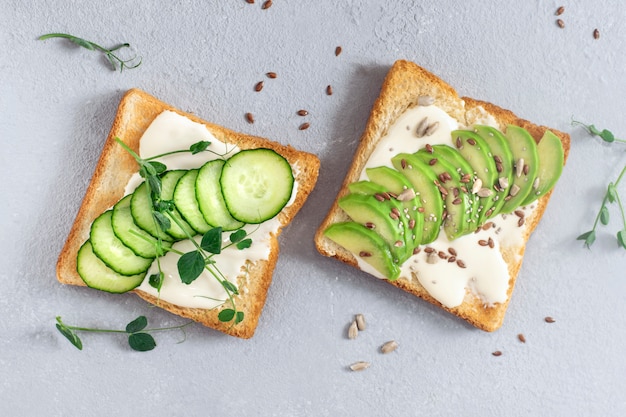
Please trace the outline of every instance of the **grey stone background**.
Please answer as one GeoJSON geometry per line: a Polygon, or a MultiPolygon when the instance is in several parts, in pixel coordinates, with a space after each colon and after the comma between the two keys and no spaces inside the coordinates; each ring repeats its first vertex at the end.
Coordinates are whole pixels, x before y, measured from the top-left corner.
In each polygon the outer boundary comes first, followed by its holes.
{"type": "Polygon", "coordinates": [[[403,415],[460,416],[616,416],[626,414],[624,383],[626,375],[626,251],[617,247],[614,237],[621,224],[616,204],[611,206],[611,225],[601,228],[592,250],[584,249],[575,236],[590,229],[609,181],[614,181],[626,162],[625,144],[604,144],[571,125],[572,117],[607,128],[625,139],[626,4],[618,1],[433,1],[276,1],[267,10],[243,0],[203,1],[5,1],[0,2],[0,266],[0,416],[179,416],[399,416],[403,415]],[[293,224],[281,236],[282,252],[255,337],[242,341],[196,325],[186,331],[156,334],[158,348],[148,353],[132,352],[122,336],[82,334],[85,350],[78,352],[54,328],[55,315],[72,324],[118,328],[142,313],[155,326],[179,325],[183,320],[149,306],[134,295],[114,295],[60,285],[55,278],[56,259],[76,213],[123,93],[136,86],[175,106],[232,129],[266,137],[318,154],[323,163],[317,188],[293,224]],[[382,282],[317,254],[311,239],[342,180],[386,71],[396,59],[410,59],[439,75],[465,95],[487,100],[515,111],[520,116],[572,134],[571,156],[544,218],[531,239],[505,323],[495,334],[484,333],[382,282]],[[37,36],[50,32],[68,32],[107,46],[129,41],[144,64],[122,73],[111,71],[103,57],[62,40],[37,41],[37,36]],[[370,327],[355,340],[346,339],[346,328],[355,313],[366,315],[370,327]],[[393,338],[400,346],[392,355],[380,355],[378,346],[393,338]],[[346,366],[360,359],[373,363],[365,372],[351,373],[346,366]],[[310,111],[308,131],[297,130],[304,119],[295,114],[301,107],[310,111]],[[557,27],[555,10],[563,4],[565,28],[557,27]],[[252,87],[263,79],[266,87],[258,94],[252,87]],[[255,124],[246,123],[245,112],[255,114],[255,124]],[[279,74],[274,80],[264,78],[268,70],[279,74]],[[525,345],[517,340],[519,332],[527,336],[525,345]],[[333,52],[339,44],[344,50],[337,58],[333,52]],[[333,96],[324,92],[332,84],[333,96]]]}

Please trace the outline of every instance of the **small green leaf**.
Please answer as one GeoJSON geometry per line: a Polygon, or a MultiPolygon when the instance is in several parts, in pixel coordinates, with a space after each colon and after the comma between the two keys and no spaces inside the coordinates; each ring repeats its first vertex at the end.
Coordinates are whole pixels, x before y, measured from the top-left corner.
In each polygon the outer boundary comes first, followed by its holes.
{"type": "Polygon", "coordinates": [[[92,51],[96,49],[93,43],[81,38],[75,37],[69,37],[68,39],[75,44],[92,51]]]}
{"type": "Polygon", "coordinates": [[[249,248],[252,244],[252,240],[248,238],[249,239],[242,240],[242,241],[237,243],[236,246],[239,250],[241,250],[249,248]]]}
{"type": "Polygon", "coordinates": [[[608,200],[610,203],[614,203],[618,198],[618,194],[615,186],[612,182],[608,185],[607,196],[608,200]]]}
{"type": "MultiPolygon", "coordinates": [[[[57,323],[56,326],[60,333],[68,339],[72,345],[74,345],[77,349],[82,350],[82,342],[80,338],[70,329],[65,326],[61,323],[57,323]]],[[[58,322],[60,318],[57,318],[58,322]]]]}
{"type": "Polygon", "coordinates": [[[223,280],[225,281],[222,281],[222,286],[228,291],[233,294],[239,295],[237,286],[233,283],[227,280],[223,280]]]}
{"type": "Polygon", "coordinates": [[[210,142],[206,141],[200,141],[191,145],[189,150],[190,150],[192,154],[196,154],[202,152],[206,150],[210,144],[210,142]]]}
{"type": "Polygon", "coordinates": [[[585,233],[577,237],[577,240],[584,240],[584,245],[589,249],[594,242],[596,237],[595,231],[591,229],[591,231],[585,233]]]}
{"type": "Polygon", "coordinates": [[[145,316],[139,316],[128,324],[126,327],[125,331],[128,333],[135,333],[140,331],[144,329],[147,325],[148,324],[147,319],[145,316]]]}
{"type": "Polygon", "coordinates": [[[161,179],[159,176],[153,175],[148,175],[146,179],[150,188],[151,193],[154,195],[160,195],[162,190],[162,184],[161,179]]]}
{"type": "Polygon", "coordinates": [[[611,143],[615,141],[615,137],[614,137],[613,133],[606,129],[605,129],[600,132],[599,135],[605,142],[611,143]]]}
{"type": "Polygon", "coordinates": [[[129,335],[128,341],[130,346],[133,350],[142,352],[149,351],[156,347],[156,343],[154,339],[150,334],[146,333],[133,333],[129,335]]]}
{"type": "Polygon", "coordinates": [[[607,225],[609,222],[609,211],[607,207],[606,206],[602,206],[600,213],[600,220],[603,225],[607,225]]]}
{"type": "Polygon", "coordinates": [[[238,311],[236,315],[236,318],[235,323],[237,324],[243,321],[244,317],[244,312],[238,311]]]}
{"type": "Polygon", "coordinates": [[[626,249],[626,229],[622,230],[617,233],[617,239],[619,244],[622,248],[626,249]]]}
{"type": "Polygon", "coordinates": [[[230,322],[235,316],[235,310],[228,308],[223,310],[218,314],[218,319],[222,322],[230,322]]]}
{"type": "Polygon", "coordinates": [[[169,200],[160,200],[154,204],[154,207],[157,211],[162,213],[174,211],[175,207],[175,205],[173,201],[169,200]]]}
{"type": "Polygon", "coordinates": [[[154,170],[155,174],[160,174],[166,171],[167,170],[167,166],[164,164],[160,162],[156,161],[149,161],[147,165],[151,166],[154,170]]]}
{"type": "Polygon", "coordinates": [[[243,229],[240,229],[230,234],[230,240],[233,244],[242,240],[247,236],[247,232],[243,229]]]}
{"type": "Polygon", "coordinates": [[[213,254],[217,254],[221,253],[222,239],[222,227],[216,227],[206,232],[203,236],[201,242],[201,248],[206,251],[213,254]]]}
{"type": "Polygon", "coordinates": [[[171,222],[167,216],[166,216],[162,213],[158,211],[153,211],[152,214],[157,224],[162,231],[167,232],[167,230],[169,230],[171,226],[171,222]]]}
{"type": "Polygon", "coordinates": [[[205,265],[204,258],[201,253],[196,251],[186,253],[179,258],[177,265],[179,274],[182,282],[186,284],[189,284],[199,277],[204,269],[205,265]]]}
{"type": "Polygon", "coordinates": [[[164,279],[164,275],[161,271],[160,273],[156,273],[149,276],[148,284],[159,291],[161,287],[164,279]]]}
{"type": "Polygon", "coordinates": [[[602,133],[592,124],[586,127],[588,128],[588,129],[591,134],[599,136],[602,133]]]}

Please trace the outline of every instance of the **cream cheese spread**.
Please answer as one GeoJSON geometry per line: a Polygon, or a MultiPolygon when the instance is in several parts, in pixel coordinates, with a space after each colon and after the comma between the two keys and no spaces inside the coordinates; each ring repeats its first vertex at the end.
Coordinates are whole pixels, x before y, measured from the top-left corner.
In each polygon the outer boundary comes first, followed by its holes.
{"type": "MultiPolygon", "coordinates": [[[[165,164],[168,170],[198,168],[208,161],[222,156],[228,157],[238,152],[239,148],[231,144],[227,144],[216,139],[205,126],[171,111],[165,111],[158,115],[141,137],[139,153],[143,159],[182,149],[188,149],[191,145],[200,141],[210,141],[208,152],[203,152],[193,155],[189,153],[179,153],[155,159],[165,164]]],[[[171,250],[164,256],[158,259],[164,278],[160,292],[149,284],[150,275],[157,273],[159,267],[156,260],[149,269],[144,280],[138,289],[160,299],[182,307],[210,309],[223,304],[227,299],[227,294],[223,287],[207,269],[194,281],[190,284],[183,283],[178,274],[177,263],[180,256],[171,250]]],[[[272,234],[276,234],[280,226],[279,218],[275,217],[258,225],[246,225],[244,228],[253,242],[250,248],[239,250],[234,247],[225,248],[220,254],[214,256],[215,264],[225,279],[236,284],[236,277],[246,273],[247,263],[269,258],[270,251],[270,241],[272,234]]],[[[182,253],[190,252],[196,248],[190,240],[183,240],[174,244],[173,249],[182,253]]],[[[125,190],[127,194],[132,193],[143,179],[136,173],[129,181],[125,190]]],[[[295,180],[291,198],[287,205],[292,204],[295,199],[298,184],[295,180]]],[[[229,232],[223,232],[224,245],[229,243],[229,232]]],[[[295,178],[297,173],[297,167],[291,167],[295,178]]]]}
{"type": "MultiPolygon", "coordinates": [[[[448,308],[459,306],[468,294],[478,297],[486,306],[507,301],[510,276],[507,265],[502,255],[502,250],[517,254],[518,250],[524,243],[523,236],[526,227],[518,225],[519,217],[513,214],[505,215],[500,214],[491,219],[492,227],[449,241],[443,231],[439,233],[438,239],[426,246],[435,250],[431,256],[423,250],[409,258],[401,267],[400,280],[418,280],[431,296],[448,308]],[[463,268],[456,262],[447,262],[454,253],[456,260],[461,260],[463,268]]],[[[427,144],[434,145],[440,144],[453,146],[451,134],[453,130],[466,128],[440,108],[434,105],[418,106],[407,109],[389,129],[366,163],[360,177],[361,181],[367,179],[366,168],[382,166],[392,167],[391,158],[400,153],[415,153],[427,144]],[[415,133],[418,125],[424,118],[428,118],[428,124],[439,123],[432,134],[419,138],[415,133]]],[[[382,274],[358,257],[356,257],[361,269],[381,279],[385,278],[382,274]]],[[[495,119],[483,110],[481,114],[481,122],[497,127],[495,119]]],[[[530,215],[534,206],[520,208],[526,217],[530,215]]]]}

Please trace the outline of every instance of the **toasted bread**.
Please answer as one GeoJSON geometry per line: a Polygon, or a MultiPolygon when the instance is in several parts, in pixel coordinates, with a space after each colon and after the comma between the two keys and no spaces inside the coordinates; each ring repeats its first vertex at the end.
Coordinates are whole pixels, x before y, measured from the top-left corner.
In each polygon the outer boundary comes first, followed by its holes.
{"type": "Polygon", "coordinates": [[[227,334],[243,338],[251,338],[256,329],[279,253],[278,237],[283,227],[290,223],[313,189],[317,180],[320,160],[315,156],[263,138],[235,132],[218,125],[206,122],[194,115],[180,111],[140,90],[132,88],[122,98],[114,121],[82,203],[57,263],[57,277],[61,283],[73,285],[85,285],[77,271],[77,253],[82,244],[89,238],[91,225],[95,218],[112,206],[124,196],[126,184],[139,168],[131,155],[115,142],[115,137],[120,137],[133,151],[138,152],[141,137],[154,119],[165,110],[173,111],[197,123],[203,124],[212,135],[222,142],[237,145],[240,149],[269,148],[283,156],[292,167],[297,185],[295,198],[278,215],[280,226],[270,239],[270,254],[268,258],[248,265],[247,272],[236,278],[240,294],[235,296],[236,309],[244,313],[244,320],[237,324],[220,322],[217,315],[223,306],[213,309],[185,308],[166,302],[137,289],[133,291],[147,301],[182,317],[186,317],[227,334]]]}
{"type": "MultiPolygon", "coordinates": [[[[370,116],[348,172],[336,199],[315,235],[316,247],[322,255],[334,258],[359,269],[359,263],[354,254],[334,242],[324,235],[325,230],[332,224],[346,221],[350,219],[338,204],[339,199],[349,193],[348,185],[359,180],[364,166],[393,123],[408,109],[419,105],[420,96],[434,99],[434,104],[462,125],[469,127],[488,118],[502,132],[507,125],[517,125],[527,130],[538,144],[547,128],[524,120],[510,111],[484,101],[459,96],[455,89],[439,78],[416,64],[405,61],[397,61],[392,67],[385,79],[379,96],[373,106],[370,116]]],[[[485,331],[494,331],[502,325],[514,285],[522,264],[522,260],[528,239],[542,217],[551,194],[551,191],[535,201],[533,210],[525,220],[521,238],[522,243],[514,246],[503,245],[499,247],[501,254],[509,273],[508,288],[506,300],[488,305],[478,296],[467,289],[461,305],[446,306],[432,296],[415,277],[401,275],[399,279],[386,281],[443,309],[485,331]]],[[[568,134],[550,129],[561,140],[565,160],[568,155],[570,144],[568,134]]]]}

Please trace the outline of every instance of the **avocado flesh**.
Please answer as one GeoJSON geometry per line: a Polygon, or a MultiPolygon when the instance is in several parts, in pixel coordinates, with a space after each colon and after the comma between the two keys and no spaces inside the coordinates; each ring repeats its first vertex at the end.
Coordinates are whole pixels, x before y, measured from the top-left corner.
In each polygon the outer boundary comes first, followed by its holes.
{"type": "Polygon", "coordinates": [[[552,189],[558,180],[563,170],[564,158],[564,151],[560,140],[553,132],[546,131],[537,146],[538,160],[538,170],[536,180],[538,179],[537,188],[533,182],[533,188],[522,205],[527,205],[544,195],[552,189]]]}
{"type": "Polygon", "coordinates": [[[410,250],[405,243],[404,237],[405,231],[404,226],[399,218],[395,219],[390,215],[393,207],[401,211],[401,206],[398,201],[388,200],[378,201],[374,195],[356,194],[349,194],[339,199],[338,204],[341,209],[355,222],[364,225],[370,225],[369,228],[382,237],[389,246],[393,256],[393,261],[398,264],[403,263],[412,253],[412,247],[410,250]]]}
{"type": "Polygon", "coordinates": [[[435,184],[437,177],[431,168],[413,154],[401,153],[392,158],[392,163],[395,169],[404,175],[411,184],[419,198],[424,218],[422,238],[420,243],[423,245],[433,242],[438,236],[441,225],[443,212],[443,203],[440,192],[435,184]]]}
{"type": "Polygon", "coordinates": [[[341,246],[369,264],[389,280],[394,280],[398,278],[400,274],[400,268],[394,263],[390,248],[380,235],[360,224],[353,222],[334,223],[324,231],[325,236],[341,246]]]}
{"type": "Polygon", "coordinates": [[[509,213],[521,206],[530,193],[538,171],[538,161],[537,146],[532,136],[524,129],[514,125],[509,125],[506,130],[505,135],[513,156],[513,183],[505,202],[501,209],[501,213],[509,213]],[[517,168],[517,164],[522,158],[527,168],[527,173],[522,172],[518,177],[516,172],[517,168]],[[518,187],[516,192],[514,192],[514,187],[518,187]]]}
{"type": "MultiPolygon", "coordinates": [[[[494,160],[499,159],[500,169],[496,169],[498,172],[498,180],[503,179],[503,184],[505,180],[507,187],[501,187],[496,193],[491,211],[491,213],[487,213],[486,219],[492,218],[499,213],[504,203],[513,182],[513,157],[507,141],[503,134],[497,129],[490,126],[478,125],[473,128],[479,136],[488,144],[491,150],[491,155],[494,160]]],[[[496,163],[496,168],[498,167],[498,163],[496,163]]]]}
{"type": "Polygon", "coordinates": [[[469,232],[472,227],[470,219],[471,208],[473,204],[470,200],[469,194],[462,191],[461,177],[453,165],[449,163],[446,159],[440,158],[423,149],[414,154],[431,168],[437,177],[437,182],[441,188],[447,190],[446,194],[440,191],[440,198],[444,200],[446,216],[443,220],[443,228],[449,240],[453,240],[469,232]],[[449,178],[444,181],[440,176],[448,174],[449,178]]]}
{"type": "Polygon", "coordinates": [[[472,167],[474,171],[474,175],[480,180],[482,184],[481,188],[491,191],[491,195],[483,197],[479,197],[479,214],[477,220],[477,226],[482,225],[485,221],[486,215],[494,204],[495,191],[494,186],[498,179],[498,174],[491,150],[487,142],[474,132],[465,130],[452,131],[452,140],[459,152],[463,157],[472,167]]]}
{"type": "MultiPolygon", "coordinates": [[[[401,202],[403,209],[402,213],[404,217],[404,221],[407,226],[407,234],[405,238],[406,243],[414,248],[420,244],[422,236],[424,223],[424,216],[419,210],[422,205],[416,193],[414,197],[401,202]],[[409,227],[413,222],[413,228],[409,227]]],[[[367,168],[366,172],[372,183],[376,183],[397,196],[400,196],[408,190],[414,190],[411,184],[405,176],[393,168],[384,166],[373,168],[367,168]]]]}

